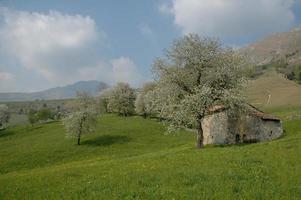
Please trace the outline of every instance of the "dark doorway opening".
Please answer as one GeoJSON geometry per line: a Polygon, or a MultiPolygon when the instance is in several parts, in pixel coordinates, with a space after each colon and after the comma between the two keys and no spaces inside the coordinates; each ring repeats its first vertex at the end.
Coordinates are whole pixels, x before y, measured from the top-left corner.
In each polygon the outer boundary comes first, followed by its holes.
{"type": "Polygon", "coordinates": [[[240,135],[238,134],[237,133],[235,139],[236,143],[239,143],[240,141],[240,135]]]}

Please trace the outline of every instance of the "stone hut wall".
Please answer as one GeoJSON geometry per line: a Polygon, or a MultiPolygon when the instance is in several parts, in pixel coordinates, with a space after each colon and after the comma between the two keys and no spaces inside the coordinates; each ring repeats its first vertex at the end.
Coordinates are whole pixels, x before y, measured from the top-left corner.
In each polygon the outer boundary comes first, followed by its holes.
{"type": "Polygon", "coordinates": [[[248,114],[243,114],[236,116],[230,115],[227,111],[223,111],[212,114],[208,116],[203,120],[202,125],[204,133],[204,144],[225,144],[246,143],[250,143],[264,141],[272,140],[277,138],[281,136],[283,132],[282,125],[280,120],[262,119],[263,118],[254,115],[248,114]]]}
{"type": "Polygon", "coordinates": [[[219,112],[208,116],[207,116],[203,119],[202,124],[203,131],[204,137],[204,144],[225,144],[226,139],[227,141],[228,133],[228,117],[226,112],[219,112]]]}

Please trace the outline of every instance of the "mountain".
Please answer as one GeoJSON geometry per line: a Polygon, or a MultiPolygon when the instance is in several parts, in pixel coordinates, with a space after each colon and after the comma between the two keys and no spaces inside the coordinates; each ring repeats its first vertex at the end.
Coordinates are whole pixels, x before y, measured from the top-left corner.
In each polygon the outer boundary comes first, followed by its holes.
{"type": "Polygon", "coordinates": [[[247,88],[247,95],[249,102],[258,107],[263,108],[286,106],[301,106],[301,85],[297,83],[301,83],[301,28],[297,28],[291,31],[273,34],[245,47],[239,49],[238,52],[246,56],[254,67],[253,78],[254,78],[249,84],[247,88]]]}
{"type": "Polygon", "coordinates": [[[103,89],[108,88],[108,85],[102,82],[101,82],[93,80],[91,81],[82,81],[69,85],[62,87],[58,87],[38,92],[26,93],[0,93],[0,101],[4,102],[13,101],[30,101],[38,99],[50,100],[55,99],[64,99],[73,98],[75,97],[77,92],[80,91],[84,91],[88,93],[93,96],[95,96],[103,89]]]}
{"type": "Polygon", "coordinates": [[[264,73],[268,70],[272,68],[276,70],[279,73],[283,74],[287,79],[292,80],[301,84],[301,28],[295,28],[294,30],[287,32],[277,33],[273,34],[254,43],[239,49],[238,52],[248,58],[251,64],[255,66],[253,69],[254,70],[253,75],[255,77],[264,73]]]}
{"type": "Polygon", "coordinates": [[[285,61],[289,65],[294,65],[301,64],[301,28],[296,28],[293,30],[288,32],[276,33],[269,36],[255,43],[249,45],[240,49],[240,52],[244,54],[250,58],[251,62],[258,65],[265,65],[277,61],[281,60],[285,61]]]}

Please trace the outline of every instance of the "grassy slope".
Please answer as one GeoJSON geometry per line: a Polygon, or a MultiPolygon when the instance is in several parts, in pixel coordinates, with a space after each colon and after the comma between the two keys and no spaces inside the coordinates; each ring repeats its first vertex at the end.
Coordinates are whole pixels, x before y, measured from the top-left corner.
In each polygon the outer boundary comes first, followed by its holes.
{"type": "Polygon", "coordinates": [[[264,108],[280,107],[282,106],[286,108],[287,107],[301,106],[301,85],[294,82],[286,79],[282,76],[273,71],[269,71],[261,76],[257,80],[251,81],[247,88],[247,95],[251,103],[256,106],[264,108]],[[268,101],[268,96],[271,94],[269,104],[268,101]]]}
{"type": "Polygon", "coordinates": [[[53,123],[35,128],[16,127],[0,133],[0,199],[134,199],[233,199],[237,198],[246,199],[298,199],[301,195],[301,158],[299,154],[301,150],[301,120],[285,121],[284,125],[286,130],[285,136],[278,140],[266,143],[220,147],[208,147],[202,150],[197,150],[193,147],[194,137],[191,133],[181,132],[173,136],[163,135],[164,127],[153,120],[145,120],[139,117],[122,118],[111,115],[106,115],[100,119],[97,133],[86,137],[81,146],[76,146],[75,141],[64,137],[62,126],[58,123],[53,123]]]}

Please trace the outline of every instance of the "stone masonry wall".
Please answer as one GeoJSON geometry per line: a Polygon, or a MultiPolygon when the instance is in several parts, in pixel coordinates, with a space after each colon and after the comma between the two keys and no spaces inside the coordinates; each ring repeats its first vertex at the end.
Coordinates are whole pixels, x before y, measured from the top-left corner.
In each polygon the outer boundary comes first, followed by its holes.
{"type": "Polygon", "coordinates": [[[204,133],[204,144],[225,144],[244,143],[248,143],[264,141],[272,140],[280,137],[283,133],[282,125],[280,121],[272,120],[264,120],[260,118],[253,115],[243,114],[239,116],[230,116],[227,111],[223,111],[208,116],[203,120],[202,125],[204,133]]]}

